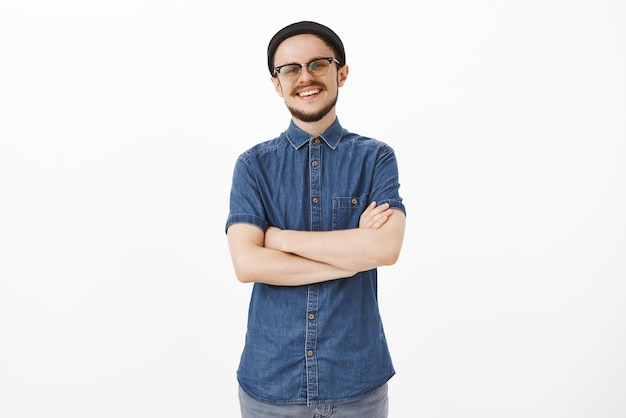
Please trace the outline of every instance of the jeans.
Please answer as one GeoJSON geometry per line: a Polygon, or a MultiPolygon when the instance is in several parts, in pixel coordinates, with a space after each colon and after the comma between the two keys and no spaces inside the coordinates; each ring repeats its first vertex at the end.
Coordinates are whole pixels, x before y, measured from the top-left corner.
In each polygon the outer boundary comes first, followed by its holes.
{"type": "Polygon", "coordinates": [[[359,400],[345,403],[313,406],[299,405],[273,405],[260,402],[252,398],[239,387],[239,396],[242,418],[388,418],[388,393],[387,382],[385,384],[359,400]]]}

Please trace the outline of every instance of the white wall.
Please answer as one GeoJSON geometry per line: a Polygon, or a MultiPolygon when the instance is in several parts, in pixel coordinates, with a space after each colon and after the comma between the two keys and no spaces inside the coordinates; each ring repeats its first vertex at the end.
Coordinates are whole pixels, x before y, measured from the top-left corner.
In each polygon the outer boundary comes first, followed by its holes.
{"type": "Polygon", "coordinates": [[[474,417],[619,418],[626,416],[626,308],[626,53],[626,3],[596,0],[388,2],[217,2],[169,0],[47,1],[0,0],[0,418],[83,418],[238,417],[235,372],[242,344],[250,287],[237,282],[232,272],[224,231],[232,166],[238,153],[254,143],[273,137],[287,126],[289,114],[271,88],[265,62],[266,43],[276,30],[298,19],[315,19],[334,28],[345,42],[351,77],[340,92],[338,115],[346,128],[383,140],[395,148],[400,162],[401,189],[408,211],[406,238],[401,261],[380,271],[380,301],[397,374],[390,383],[391,417],[445,418],[474,417]]]}

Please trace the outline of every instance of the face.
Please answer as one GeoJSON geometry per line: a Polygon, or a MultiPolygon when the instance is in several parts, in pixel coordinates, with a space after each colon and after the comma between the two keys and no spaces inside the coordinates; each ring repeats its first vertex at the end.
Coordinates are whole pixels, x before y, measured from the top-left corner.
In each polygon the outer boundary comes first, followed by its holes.
{"type": "MultiPolygon", "coordinates": [[[[301,68],[299,77],[294,80],[287,80],[278,75],[272,78],[276,91],[284,100],[286,105],[294,118],[306,122],[316,122],[327,119],[330,124],[335,120],[335,106],[338,96],[338,88],[344,84],[349,70],[346,65],[339,69],[336,63],[331,63],[328,73],[323,76],[313,76],[306,67],[301,68]]],[[[303,34],[288,38],[279,45],[274,56],[274,62],[275,66],[294,63],[300,64],[309,62],[318,58],[335,57],[333,49],[317,36],[308,34],[303,34]]]]}

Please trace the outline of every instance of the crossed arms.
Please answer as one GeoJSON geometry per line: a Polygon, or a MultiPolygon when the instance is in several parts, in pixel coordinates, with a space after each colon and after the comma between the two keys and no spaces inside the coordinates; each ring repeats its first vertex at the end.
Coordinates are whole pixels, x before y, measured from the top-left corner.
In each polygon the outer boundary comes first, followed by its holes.
{"type": "Polygon", "coordinates": [[[273,285],[294,286],[309,284],[340,278],[350,277],[360,271],[364,271],[381,266],[394,264],[399,256],[404,235],[405,217],[402,211],[389,208],[388,203],[376,207],[376,202],[372,202],[361,215],[358,228],[332,231],[305,231],[283,230],[273,227],[268,228],[265,233],[257,227],[246,223],[233,224],[228,228],[227,237],[235,273],[239,281],[246,283],[251,282],[259,282],[273,285]]]}

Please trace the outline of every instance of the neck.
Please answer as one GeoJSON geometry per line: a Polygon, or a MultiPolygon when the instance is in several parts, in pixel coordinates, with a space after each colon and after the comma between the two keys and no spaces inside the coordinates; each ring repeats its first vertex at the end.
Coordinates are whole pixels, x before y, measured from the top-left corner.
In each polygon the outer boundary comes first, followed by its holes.
{"type": "Polygon", "coordinates": [[[336,118],[335,112],[333,111],[324,116],[321,120],[314,122],[305,122],[292,116],[292,120],[296,126],[305,132],[314,137],[319,135],[326,131],[334,122],[336,118]]]}

